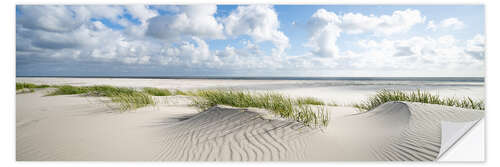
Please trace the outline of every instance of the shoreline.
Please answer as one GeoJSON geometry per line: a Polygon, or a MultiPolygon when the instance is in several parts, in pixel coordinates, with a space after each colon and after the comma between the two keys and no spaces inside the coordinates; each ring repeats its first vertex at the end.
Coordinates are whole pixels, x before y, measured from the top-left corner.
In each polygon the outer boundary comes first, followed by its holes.
{"type": "Polygon", "coordinates": [[[484,77],[318,77],[303,77],[283,76],[279,76],[275,77],[271,76],[256,76],[252,77],[242,76],[16,76],[16,78],[111,78],[134,79],[209,79],[232,80],[296,80],[329,81],[438,81],[461,82],[484,82],[484,77]]]}

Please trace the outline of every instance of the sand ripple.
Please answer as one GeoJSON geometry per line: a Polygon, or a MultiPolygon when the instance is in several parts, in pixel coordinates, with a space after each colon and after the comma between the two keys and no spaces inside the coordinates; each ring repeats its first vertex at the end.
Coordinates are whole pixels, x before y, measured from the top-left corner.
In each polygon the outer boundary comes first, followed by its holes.
{"type": "Polygon", "coordinates": [[[429,104],[402,102],[388,102],[368,112],[339,119],[337,125],[341,124],[339,128],[347,128],[344,126],[352,126],[357,123],[360,126],[348,127],[349,130],[360,133],[342,135],[339,137],[350,138],[361,138],[356,143],[364,143],[357,147],[359,154],[363,154],[358,150],[370,150],[366,160],[415,161],[432,161],[437,159],[441,146],[441,124],[443,121],[450,122],[462,122],[479,121],[484,115],[483,111],[429,104]]]}
{"type": "Polygon", "coordinates": [[[300,150],[304,149],[303,135],[315,132],[315,130],[296,122],[277,120],[269,120],[262,118],[260,114],[242,109],[234,109],[228,108],[214,107],[188,119],[175,123],[165,129],[169,135],[164,139],[163,151],[155,158],[158,160],[166,160],[225,161],[231,160],[248,161],[262,161],[299,159],[304,156],[300,150]]]}
{"type": "Polygon", "coordinates": [[[326,132],[304,126],[293,121],[273,120],[265,119],[258,113],[242,109],[215,107],[186,119],[171,123],[165,128],[166,133],[161,153],[157,155],[156,160],[193,161],[264,161],[287,160],[377,160],[400,161],[436,161],[441,148],[441,122],[462,122],[477,121],[483,117],[483,111],[474,110],[428,104],[400,102],[390,102],[364,113],[345,116],[331,119],[333,123],[326,132]],[[323,157],[318,159],[319,153],[323,157]]]}

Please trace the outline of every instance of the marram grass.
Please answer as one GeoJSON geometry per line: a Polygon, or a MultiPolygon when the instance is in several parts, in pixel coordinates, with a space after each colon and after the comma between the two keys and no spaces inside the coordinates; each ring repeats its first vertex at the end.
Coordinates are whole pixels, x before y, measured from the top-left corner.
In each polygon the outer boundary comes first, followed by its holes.
{"type": "MultiPolygon", "coordinates": [[[[238,91],[217,89],[213,90],[184,91],[178,90],[171,91],[167,89],[149,88],[144,88],[140,91],[134,89],[109,86],[105,85],[87,86],[73,86],[69,85],[55,86],[42,86],[57,88],[47,96],[81,94],[89,96],[109,97],[112,102],[119,103],[122,111],[144,107],[155,103],[151,96],[160,96],[185,95],[194,97],[193,104],[204,110],[216,105],[221,104],[242,108],[251,107],[266,109],[284,118],[292,119],[309,126],[327,126],[329,121],[329,115],[324,102],[315,98],[299,98],[295,99],[276,93],[253,93],[246,91],[238,91]]],[[[16,89],[27,87],[42,87],[33,84],[16,84],[16,89]]]]}
{"type": "Polygon", "coordinates": [[[461,99],[453,98],[449,98],[441,97],[437,95],[433,95],[428,92],[419,90],[410,92],[404,92],[400,90],[384,90],[379,91],[373,96],[368,99],[368,100],[358,104],[353,105],[362,111],[367,111],[372,109],[384,103],[392,101],[399,101],[416,102],[442,105],[458,107],[463,108],[483,110],[485,109],[485,105],[483,100],[476,100],[469,97],[465,97],[461,99]]]}
{"type": "Polygon", "coordinates": [[[300,97],[302,98],[297,98],[296,100],[298,104],[303,104],[318,105],[324,105],[326,104],[322,101],[316,98],[310,97],[300,97]]]}
{"type": "Polygon", "coordinates": [[[305,98],[294,99],[277,93],[252,93],[248,91],[241,91],[221,89],[217,89],[213,90],[199,90],[192,93],[199,98],[194,98],[193,104],[203,110],[220,104],[243,108],[252,107],[266,109],[284,118],[295,120],[308,126],[327,126],[329,121],[329,113],[320,101],[315,99],[305,98]],[[322,106],[312,106],[308,104],[310,102],[315,104],[319,104],[322,106]]]}
{"type": "Polygon", "coordinates": [[[111,98],[112,102],[119,103],[122,111],[144,107],[148,105],[155,104],[155,103],[151,96],[148,94],[141,92],[125,93],[121,93],[117,92],[109,96],[107,96],[111,98]]]}
{"type": "Polygon", "coordinates": [[[143,88],[143,90],[144,92],[149,94],[153,96],[170,96],[174,94],[170,91],[171,90],[165,89],[155,88],[147,87],[145,88],[143,88]]]}
{"type": "Polygon", "coordinates": [[[139,91],[129,88],[125,88],[109,86],[105,85],[93,86],[78,86],[64,85],[62,86],[51,86],[56,88],[56,90],[48,95],[49,96],[59,95],[82,94],[90,96],[108,97],[112,100],[110,101],[120,104],[121,111],[125,111],[142,107],[149,105],[154,105],[155,103],[151,96],[147,93],[139,91]]]}
{"type": "Polygon", "coordinates": [[[38,85],[30,83],[22,83],[16,82],[16,91],[20,90],[24,90],[21,92],[34,92],[34,89],[37,88],[47,88],[51,86],[47,85],[38,85]]]}
{"type": "Polygon", "coordinates": [[[188,91],[183,91],[176,89],[178,90],[175,90],[173,94],[175,95],[179,95],[190,96],[194,95],[192,92],[188,91]]]}

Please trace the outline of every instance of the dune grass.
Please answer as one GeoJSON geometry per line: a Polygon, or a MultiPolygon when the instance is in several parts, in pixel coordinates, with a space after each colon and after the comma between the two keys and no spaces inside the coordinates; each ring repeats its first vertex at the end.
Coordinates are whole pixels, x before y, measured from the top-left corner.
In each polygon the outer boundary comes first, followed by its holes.
{"type": "Polygon", "coordinates": [[[183,91],[176,89],[173,94],[176,95],[183,95],[185,96],[192,95],[190,96],[195,95],[191,92],[187,91],[183,91]]]}
{"type": "Polygon", "coordinates": [[[147,88],[143,88],[143,90],[144,92],[149,94],[153,96],[169,96],[174,95],[171,91],[167,89],[163,89],[157,88],[145,87],[147,88]]]}
{"type": "Polygon", "coordinates": [[[377,92],[378,93],[368,99],[368,100],[358,104],[353,105],[362,111],[367,111],[372,109],[384,103],[392,101],[399,101],[416,102],[434,104],[444,105],[465,108],[483,110],[485,109],[484,100],[476,100],[469,97],[465,97],[461,99],[453,98],[447,98],[441,97],[437,95],[433,95],[428,92],[419,90],[411,92],[404,92],[400,90],[382,90],[377,92]]]}
{"type": "Polygon", "coordinates": [[[57,88],[54,92],[48,94],[48,96],[62,95],[81,94],[91,96],[104,97],[108,97],[114,102],[120,104],[121,111],[129,110],[138,108],[153,104],[154,105],[155,103],[151,96],[147,93],[139,91],[129,88],[125,88],[109,86],[105,85],[91,86],[79,86],[64,85],[60,86],[51,86],[57,88]]]}
{"type": "Polygon", "coordinates": [[[121,108],[121,111],[127,111],[125,110],[135,109],[143,107],[150,105],[154,105],[155,103],[151,96],[148,94],[141,92],[135,91],[137,92],[127,93],[123,93],[117,92],[107,97],[111,97],[112,102],[119,103],[121,108]]]}
{"type": "Polygon", "coordinates": [[[214,90],[199,90],[193,93],[200,98],[195,98],[193,102],[194,105],[204,110],[220,104],[243,108],[252,107],[266,109],[284,118],[291,119],[302,123],[308,126],[327,126],[329,121],[329,116],[328,112],[324,106],[316,106],[306,105],[310,102],[316,104],[320,104],[316,99],[312,100],[308,98],[303,98],[299,100],[288,97],[281,94],[268,92],[266,93],[252,93],[248,91],[241,91],[221,89],[216,89],[214,90]]]}
{"type": "Polygon", "coordinates": [[[176,95],[193,96],[197,96],[191,91],[182,91],[177,89],[173,90],[165,89],[156,88],[146,87],[147,88],[143,88],[143,91],[151,95],[156,96],[172,96],[176,95]]]}
{"type": "MultiPolygon", "coordinates": [[[[28,92],[34,92],[34,89],[37,88],[46,88],[50,87],[50,85],[46,85],[44,84],[40,85],[29,83],[22,83],[16,82],[16,91],[21,90],[26,90],[27,88],[28,92]]],[[[22,91],[25,92],[27,91],[22,91]]]]}
{"type": "Polygon", "coordinates": [[[297,98],[296,100],[298,104],[303,104],[318,105],[324,105],[326,104],[322,101],[316,98],[310,97],[300,97],[302,98],[297,98]]]}

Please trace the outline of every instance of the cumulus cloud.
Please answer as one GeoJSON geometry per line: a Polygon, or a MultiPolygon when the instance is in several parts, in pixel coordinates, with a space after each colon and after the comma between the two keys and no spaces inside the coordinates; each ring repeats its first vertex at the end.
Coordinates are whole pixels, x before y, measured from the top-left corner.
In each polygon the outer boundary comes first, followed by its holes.
{"type": "Polygon", "coordinates": [[[80,5],[76,6],[68,6],[68,8],[71,8],[73,14],[74,13],[76,19],[85,21],[91,18],[103,18],[108,19],[114,22],[118,22],[119,20],[123,20],[118,16],[122,16],[124,13],[124,9],[122,6],[106,5],[80,5]]]}
{"type": "Polygon", "coordinates": [[[34,5],[23,5],[18,7],[22,14],[22,15],[16,18],[16,24],[22,24],[24,28],[34,29],[38,29],[46,31],[59,32],[66,32],[71,31],[75,29],[81,25],[83,20],[79,17],[74,18],[74,15],[69,7],[58,5],[50,6],[40,5],[42,6],[34,5]]]}
{"type": "Polygon", "coordinates": [[[405,32],[415,25],[425,22],[425,17],[421,15],[420,11],[411,9],[404,10],[398,10],[393,12],[392,15],[383,15],[379,16],[369,15],[368,16],[358,13],[347,13],[342,16],[342,22],[340,25],[345,32],[352,34],[357,34],[366,32],[370,32],[381,35],[392,35],[390,34],[405,32]]]}
{"type": "Polygon", "coordinates": [[[475,58],[480,59],[484,59],[485,51],[485,38],[483,35],[479,34],[476,34],[473,39],[467,41],[466,52],[475,58]]]}
{"type": "MultiPolygon", "coordinates": [[[[15,46],[23,49],[17,50],[17,56],[44,57],[54,57],[77,60],[94,61],[116,61],[129,64],[134,63],[142,64],[148,63],[151,56],[147,48],[150,43],[147,41],[135,41],[124,35],[121,31],[111,29],[98,20],[93,19],[105,18],[118,23],[122,21],[124,8],[123,6],[96,6],[91,5],[87,6],[20,6],[20,14],[16,23],[16,41],[22,41],[22,46],[15,46]],[[35,20],[41,20],[39,23],[35,20]],[[70,20],[66,16],[71,18],[70,20]]],[[[135,17],[137,13],[130,13],[135,17]]]]}
{"type": "MultiPolygon", "coordinates": [[[[219,39],[224,37],[223,26],[214,16],[216,12],[216,6],[178,6],[178,11],[170,15],[160,16],[151,7],[140,5],[130,5],[128,6],[49,6],[57,9],[41,7],[36,10],[21,7],[16,26],[17,55],[18,59],[23,61],[50,58],[57,58],[61,61],[72,60],[76,61],[113,62],[118,62],[126,64],[157,64],[165,66],[173,66],[219,68],[222,64],[236,68],[251,68],[269,65],[265,63],[261,63],[262,59],[258,57],[266,56],[253,41],[244,41],[245,48],[232,49],[236,52],[232,53],[230,47],[222,51],[211,51],[205,39],[219,39]],[[125,29],[113,29],[97,18],[107,19],[113,24],[126,25],[125,29]],[[55,19],[49,24],[40,24],[32,20],[40,20],[39,16],[55,19]],[[125,19],[123,11],[128,13],[131,17],[140,21],[138,25],[125,19]],[[50,14],[54,11],[58,14],[50,14]],[[228,56],[222,56],[224,52],[228,56]]],[[[259,36],[259,41],[264,40],[277,40],[259,36]]]]}
{"type": "Polygon", "coordinates": [[[192,37],[193,42],[184,42],[178,47],[169,47],[161,51],[162,55],[160,58],[160,62],[165,65],[170,64],[184,64],[187,66],[206,65],[210,66],[215,64],[212,62],[218,62],[212,55],[210,51],[209,47],[207,43],[201,39],[197,37],[192,37]]]}
{"type": "Polygon", "coordinates": [[[247,6],[240,6],[228,16],[223,20],[226,34],[230,36],[248,35],[253,38],[257,42],[270,41],[277,47],[273,51],[273,55],[279,56],[283,54],[285,49],[289,47],[289,40],[287,36],[282,32],[278,30],[280,26],[277,13],[274,10],[272,6],[268,5],[251,5],[247,6]]]}
{"type": "MultiPolygon", "coordinates": [[[[450,72],[459,70],[460,71],[465,69],[480,73],[484,62],[475,58],[476,56],[469,52],[469,48],[473,48],[482,42],[476,42],[481,40],[480,34],[467,42],[467,48],[461,42],[451,35],[445,35],[437,38],[417,36],[408,39],[400,40],[394,40],[384,39],[379,41],[369,40],[362,40],[357,43],[363,50],[359,52],[351,52],[350,58],[355,59],[354,67],[363,68],[369,68],[382,69],[387,68],[396,70],[421,71],[450,72]]],[[[476,51],[481,51],[480,46],[476,51]]]]}
{"type": "Polygon", "coordinates": [[[220,39],[224,38],[223,33],[223,25],[217,22],[216,18],[214,16],[218,8],[214,5],[190,5],[181,7],[181,12],[175,15],[165,15],[157,16],[149,20],[149,25],[147,29],[146,34],[153,37],[161,39],[170,40],[180,40],[183,38],[189,38],[193,36],[209,39],[220,39]]]}
{"type": "MultiPolygon", "coordinates": [[[[188,71],[195,74],[202,72],[209,74],[217,74],[221,72],[258,75],[262,72],[269,74],[276,70],[289,73],[303,73],[308,71],[318,75],[322,72],[329,75],[331,71],[354,70],[373,72],[388,71],[458,71],[462,70],[475,71],[481,70],[484,65],[485,37],[479,34],[470,39],[457,39],[449,34],[438,37],[428,36],[410,36],[403,39],[392,36],[410,31],[416,25],[426,21],[419,11],[410,9],[395,11],[390,15],[365,15],[357,13],[339,14],[322,9],[317,10],[307,21],[307,28],[300,30],[302,24],[298,19],[294,30],[305,31],[307,37],[298,39],[304,41],[305,49],[299,48],[287,53],[290,43],[289,39],[280,28],[280,21],[274,7],[269,5],[245,5],[223,14],[217,15],[217,5],[175,6],[151,6],[139,5],[111,6],[107,5],[69,6],[50,5],[46,6],[19,5],[16,11],[16,59],[19,69],[25,68],[27,64],[42,64],[60,63],[50,67],[81,65],[81,69],[98,64],[116,69],[126,76],[128,67],[133,67],[139,71],[148,68],[169,71],[188,71]],[[341,48],[336,45],[340,42],[349,42],[350,48],[341,48]],[[356,45],[349,41],[350,37],[361,39],[356,45]]],[[[438,23],[430,22],[437,28],[443,27],[450,28],[460,26],[461,21],[446,19],[438,23]]]]}
{"type": "Polygon", "coordinates": [[[138,19],[142,22],[144,22],[149,19],[158,15],[158,12],[155,11],[150,9],[145,5],[128,5],[127,4],[126,9],[133,17],[138,19]]]}
{"type": "Polygon", "coordinates": [[[436,31],[439,29],[446,29],[459,30],[464,28],[465,26],[465,25],[462,21],[457,18],[448,18],[441,21],[437,24],[432,20],[428,22],[426,29],[434,31],[436,31]]]}
{"type": "Polygon", "coordinates": [[[417,24],[425,22],[425,17],[417,10],[408,9],[402,11],[398,10],[393,12],[392,15],[383,15],[379,16],[369,15],[365,15],[358,13],[347,13],[342,15],[338,15],[334,12],[330,12],[324,9],[319,9],[313,14],[308,22],[310,37],[306,46],[312,48],[312,54],[322,57],[330,57],[337,56],[339,51],[338,47],[336,46],[336,42],[342,32],[349,34],[371,33],[377,35],[390,35],[396,33],[406,32],[412,27],[417,24]]]}
{"type": "Polygon", "coordinates": [[[330,57],[338,54],[338,47],[336,46],[336,42],[342,30],[339,26],[341,22],[340,18],[334,13],[321,9],[314,13],[308,23],[309,24],[310,34],[311,34],[308,43],[305,44],[312,49],[313,54],[322,57],[330,57]]]}

